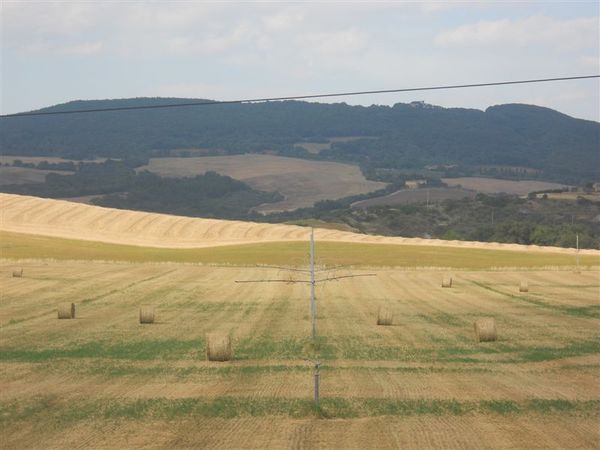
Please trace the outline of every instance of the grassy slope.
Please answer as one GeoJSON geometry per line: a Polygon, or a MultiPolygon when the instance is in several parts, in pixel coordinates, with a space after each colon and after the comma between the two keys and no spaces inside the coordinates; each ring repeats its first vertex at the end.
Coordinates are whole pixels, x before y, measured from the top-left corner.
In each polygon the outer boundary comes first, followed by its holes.
{"type": "MultiPolygon", "coordinates": [[[[65,260],[101,260],[143,262],[179,262],[242,265],[265,264],[287,264],[298,265],[307,263],[308,246],[306,242],[289,242],[241,245],[201,249],[174,249],[154,248],[65,239],[6,232],[0,232],[0,256],[8,259],[31,258],[49,258],[65,260]]],[[[443,267],[482,269],[493,267],[522,267],[567,266],[574,265],[576,259],[572,255],[480,249],[476,249],[407,245],[369,244],[330,242],[317,242],[318,263],[327,264],[339,264],[360,266],[443,267]]],[[[600,257],[583,255],[580,260],[582,265],[600,265],[600,257]]]]}

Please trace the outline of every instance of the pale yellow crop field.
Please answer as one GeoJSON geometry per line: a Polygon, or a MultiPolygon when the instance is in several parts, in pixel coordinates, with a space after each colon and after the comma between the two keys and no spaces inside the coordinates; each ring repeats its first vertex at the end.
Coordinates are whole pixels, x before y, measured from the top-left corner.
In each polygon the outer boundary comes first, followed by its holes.
{"type": "MultiPolygon", "coordinates": [[[[0,193],[0,231],[119,244],[164,248],[203,248],[232,245],[281,242],[306,241],[310,233],[310,228],[283,224],[272,224],[184,217],[162,214],[106,208],[59,200],[0,193]]],[[[332,229],[315,228],[315,239],[319,241],[373,244],[416,245],[426,247],[502,250],[532,253],[550,253],[575,255],[575,249],[507,244],[380,236],[360,234],[332,229]]],[[[581,254],[600,258],[600,250],[581,250],[581,254]]]]}
{"type": "Polygon", "coordinates": [[[26,262],[6,259],[0,261],[0,328],[0,432],[4,448],[409,448],[421,449],[454,448],[598,448],[600,412],[600,280],[598,271],[454,271],[452,289],[441,289],[442,270],[369,269],[375,276],[342,280],[321,285],[317,291],[319,338],[315,347],[309,339],[308,286],[301,284],[239,284],[234,281],[285,277],[279,269],[172,264],[75,262],[44,260],[26,262]],[[221,363],[205,361],[204,349],[206,332],[231,332],[235,360],[221,363]],[[472,321],[491,316],[497,320],[498,342],[475,343],[472,321]],[[321,359],[321,409],[312,407],[312,373],[306,357],[321,359]],[[63,301],[77,303],[75,320],[57,320],[55,307],[63,301]],[[393,327],[375,326],[378,306],[386,304],[394,313],[393,327]],[[139,306],[155,305],[156,324],[138,324],[139,306]],[[518,293],[518,283],[528,280],[530,292],[518,293]],[[12,270],[23,267],[23,278],[12,278],[12,270]]]}

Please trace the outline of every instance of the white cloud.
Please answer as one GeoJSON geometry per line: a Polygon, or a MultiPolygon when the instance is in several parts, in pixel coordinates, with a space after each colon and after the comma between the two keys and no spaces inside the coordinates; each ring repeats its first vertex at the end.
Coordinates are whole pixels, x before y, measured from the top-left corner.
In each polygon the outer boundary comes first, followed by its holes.
{"type": "MultiPolygon", "coordinates": [[[[27,95],[52,103],[80,98],[151,95],[220,98],[284,96],[290,93],[314,93],[337,90],[380,89],[546,76],[573,75],[572,71],[590,73],[598,71],[598,9],[589,8],[574,19],[561,17],[563,13],[550,6],[518,6],[488,2],[467,3],[459,2],[266,2],[262,3],[165,1],[141,2],[4,2],[1,14],[3,110],[23,110],[27,95]],[[23,73],[39,73],[34,90],[24,80],[23,73]],[[64,83],[52,83],[46,72],[55,73],[64,83]],[[472,23],[451,27],[466,16],[472,23]],[[540,15],[522,19],[525,9],[540,15]],[[475,22],[482,17],[497,19],[475,22]]],[[[450,106],[470,106],[485,108],[488,104],[520,100],[534,90],[532,86],[518,97],[516,87],[495,90],[457,91],[347,98],[342,100],[355,103],[410,101],[421,99],[450,106]]],[[[597,118],[597,86],[589,82],[581,82],[587,94],[562,100],[551,95],[551,85],[535,87],[541,101],[576,112],[581,105],[582,114],[597,118]]]]}
{"type": "Polygon", "coordinates": [[[577,63],[582,67],[596,71],[593,73],[599,73],[600,71],[600,56],[579,56],[581,57],[577,58],[577,63]]]}
{"type": "Polygon", "coordinates": [[[542,16],[534,16],[523,19],[505,19],[493,21],[482,21],[472,24],[465,25],[437,34],[434,39],[435,44],[446,47],[459,46],[516,46],[523,47],[533,45],[544,45],[564,50],[569,50],[593,47],[598,45],[599,31],[599,17],[587,17],[571,19],[560,19],[542,16]]]}
{"type": "Polygon", "coordinates": [[[277,14],[268,15],[262,18],[262,21],[267,29],[271,30],[278,31],[288,30],[295,27],[303,21],[304,17],[301,13],[282,12],[277,14]]]}
{"type": "Polygon", "coordinates": [[[103,43],[98,41],[99,42],[92,42],[77,44],[78,45],[67,46],[62,49],[63,53],[74,55],[79,55],[83,56],[88,55],[92,55],[100,52],[103,48],[103,43]]]}
{"type": "Polygon", "coordinates": [[[345,55],[358,52],[365,48],[367,44],[367,34],[354,29],[347,29],[333,32],[308,33],[301,36],[299,40],[299,45],[308,44],[307,49],[318,52],[326,56],[335,56],[343,54],[345,55]]]}
{"type": "Polygon", "coordinates": [[[241,24],[233,30],[204,36],[196,36],[191,34],[188,36],[178,36],[170,38],[165,41],[165,51],[181,54],[208,53],[221,53],[233,48],[251,39],[253,34],[251,30],[248,26],[241,24]]]}

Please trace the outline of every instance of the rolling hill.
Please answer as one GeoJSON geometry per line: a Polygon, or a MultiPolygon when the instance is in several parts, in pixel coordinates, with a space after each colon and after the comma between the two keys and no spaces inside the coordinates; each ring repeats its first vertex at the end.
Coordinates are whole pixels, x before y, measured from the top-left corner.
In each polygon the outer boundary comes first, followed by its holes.
{"type": "MultiPolygon", "coordinates": [[[[204,248],[234,245],[307,241],[311,229],[298,226],[196,218],[106,208],[64,201],[0,193],[0,231],[79,240],[160,248],[204,248]]],[[[352,243],[359,244],[395,244],[458,248],[527,251],[573,254],[575,249],[507,244],[377,236],[360,234],[336,230],[316,228],[315,237],[318,242],[352,243]]],[[[581,250],[582,254],[598,256],[600,252],[596,250],[581,250]]]]}

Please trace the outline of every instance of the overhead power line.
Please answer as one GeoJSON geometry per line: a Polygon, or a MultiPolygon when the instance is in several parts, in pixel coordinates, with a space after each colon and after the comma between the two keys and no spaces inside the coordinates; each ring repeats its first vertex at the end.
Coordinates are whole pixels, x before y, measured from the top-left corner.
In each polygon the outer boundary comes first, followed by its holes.
{"type": "Polygon", "coordinates": [[[520,80],[466,84],[419,87],[394,89],[332,93],[276,97],[233,100],[217,101],[204,101],[155,105],[126,106],[120,107],[98,108],[58,111],[43,111],[19,113],[0,115],[0,118],[6,118],[30,116],[58,115],[100,112],[106,112],[173,108],[197,106],[204,106],[234,104],[257,103],[291,100],[301,100],[321,98],[396,93],[423,91],[444,90],[494,86],[526,84],[587,79],[600,78],[600,75],[587,75],[585,76],[579,76],[520,80]]]}

